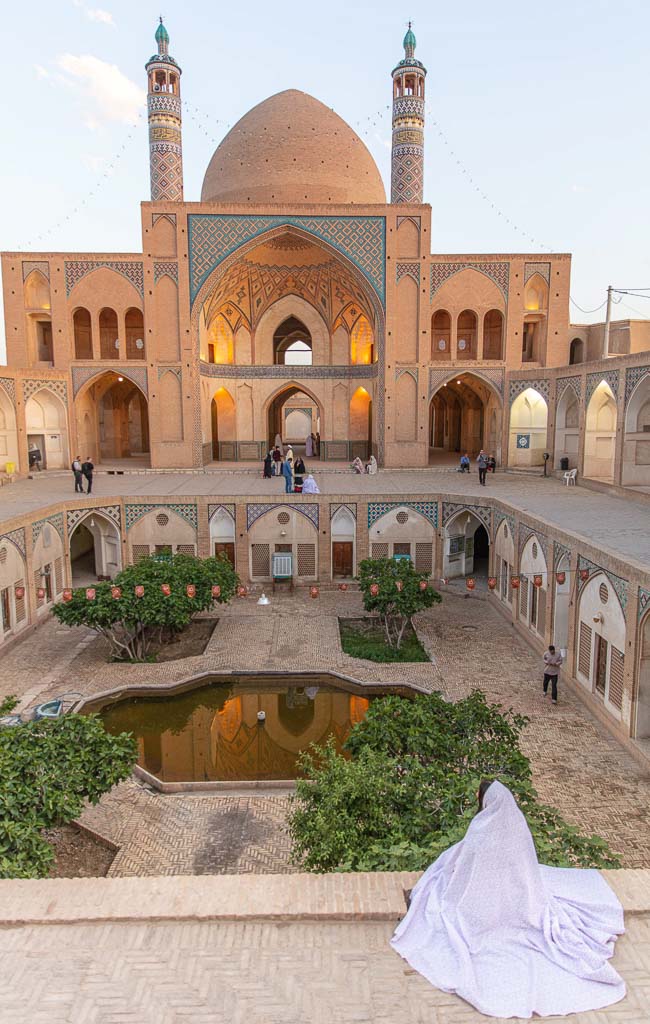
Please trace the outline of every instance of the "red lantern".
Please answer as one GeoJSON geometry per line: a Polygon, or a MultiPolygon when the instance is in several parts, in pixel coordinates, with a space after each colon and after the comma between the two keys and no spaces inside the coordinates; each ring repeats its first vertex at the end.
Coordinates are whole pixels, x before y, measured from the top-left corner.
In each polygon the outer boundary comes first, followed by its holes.
{"type": "Polygon", "coordinates": [[[122,589],[118,586],[111,586],[111,595],[113,599],[118,600],[122,597],[122,589]]]}
{"type": "Polygon", "coordinates": [[[246,596],[247,590],[246,592],[246,587],[242,585],[240,585],[237,589],[237,596],[240,598],[245,598],[246,596]]]}
{"type": "Polygon", "coordinates": [[[474,590],[476,586],[476,582],[474,578],[470,577],[466,579],[466,586],[467,590],[472,591],[474,590]]]}
{"type": "Polygon", "coordinates": [[[373,597],[377,596],[379,593],[379,584],[377,583],[372,583],[370,587],[370,592],[373,597]]]}
{"type": "Polygon", "coordinates": [[[211,590],[212,597],[216,599],[220,597],[221,593],[221,589],[220,585],[212,585],[211,590]]]}
{"type": "Polygon", "coordinates": [[[72,589],[64,589],[63,591],[62,598],[64,602],[70,602],[73,598],[73,593],[72,589]]]}
{"type": "Polygon", "coordinates": [[[579,572],[580,579],[581,581],[585,581],[588,579],[589,575],[589,570],[587,569],[580,569],[579,572]]]}
{"type": "Polygon", "coordinates": [[[319,596],[319,588],[316,586],[311,586],[310,589],[310,597],[314,599],[318,598],[319,596]]]}
{"type": "Polygon", "coordinates": [[[488,577],[488,586],[489,590],[495,590],[497,585],[497,578],[495,577],[488,577]]]}
{"type": "Polygon", "coordinates": [[[46,594],[45,588],[41,587],[38,587],[36,593],[37,593],[37,597],[40,601],[41,600],[45,598],[46,594]]]}
{"type": "Polygon", "coordinates": [[[94,601],[96,597],[96,589],[92,587],[90,588],[86,588],[86,599],[90,601],[94,601]]]}
{"type": "Polygon", "coordinates": [[[143,585],[136,585],[134,589],[135,596],[138,598],[142,598],[144,595],[145,589],[143,585]]]}
{"type": "Polygon", "coordinates": [[[171,588],[169,584],[165,583],[161,585],[161,590],[164,596],[170,596],[171,594],[171,588]]]}
{"type": "Polygon", "coordinates": [[[515,590],[519,589],[520,585],[520,577],[518,576],[511,576],[511,587],[514,591],[515,590]]]}
{"type": "Polygon", "coordinates": [[[397,580],[396,583],[396,587],[399,593],[403,591],[403,587],[404,585],[402,580],[397,580]]]}
{"type": "Polygon", "coordinates": [[[338,585],[338,589],[343,592],[346,592],[348,589],[348,584],[346,583],[341,583],[338,585]]]}
{"type": "Polygon", "coordinates": [[[421,580],[419,584],[419,588],[421,592],[427,590],[428,586],[428,585],[427,581],[423,580],[421,580]]]}
{"type": "Polygon", "coordinates": [[[25,586],[17,586],[15,589],[15,596],[17,600],[22,600],[25,595],[25,586]]]}
{"type": "Polygon", "coordinates": [[[191,599],[195,598],[196,594],[196,586],[193,584],[187,584],[186,587],[186,591],[187,597],[191,599]]]}
{"type": "Polygon", "coordinates": [[[566,572],[562,571],[561,571],[556,574],[556,580],[558,584],[562,585],[565,583],[566,579],[566,572]]]}
{"type": "Polygon", "coordinates": [[[543,583],[542,575],[538,574],[536,574],[533,578],[533,582],[535,587],[537,588],[541,588],[543,583]]]}

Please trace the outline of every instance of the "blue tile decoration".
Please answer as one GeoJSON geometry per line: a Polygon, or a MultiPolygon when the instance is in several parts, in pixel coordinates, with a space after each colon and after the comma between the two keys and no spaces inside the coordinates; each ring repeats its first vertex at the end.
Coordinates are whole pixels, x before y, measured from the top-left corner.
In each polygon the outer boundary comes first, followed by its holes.
{"type": "Polygon", "coordinates": [[[11,542],[18,550],[25,559],[26,555],[26,545],[25,532],[24,528],[19,528],[0,535],[0,543],[7,541],[11,542]]]}
{"type": "Polygon", "coordinates": [[[627,368],[625,372],[625,407],[627,407],[630,398],[637,385],[645,377],[650,375],[650,366],[637,366],[627,368]]]}
{"type": "Polygon", "coordinates": [[[146,504],[129,504],[125,506],[126,522],[127,532],[144,516],[150,512],[154,511],[173,512],[190,524],[196,531],[198,523],[198,515],[196,503],[164,503],[146,504]]]}
{"type": "Polygon", "coordinates": [[[404,501],[400,502],[372,502],[368,504],[368,528],[370,529],[375,522],[385,514],[391,510],[401,508],[412,509],[417,512],[425,518],[436,528],[438,524],[438,505],[436,501],[426,502],[417,502],[404,501]]]}
{"type": "Polygon", "coordinates": [[[479,505],[448,502],[443,502],[442,517],[442,524],[444,528],[459,512],[469,512],[473,514],[482,522],[486,529],[489,537],[491,536],[491,527],[492,509],[488,507],[479,505]]]}
{"type": "Polygon", "coordinates": [[[591,398],[598,385],[603,381],[607,383],[616,399],[618,390],[619,370],[610,370],[599,373],[591,373],[587,374],[586,383],[586,404],[588,405],[591,398]]]}
{"type": "Polygon", "coordinates": [[[314,502],[305,502],[304,504],[292,503],[257,503],[247,504],[246,508],[247,514],[247,531],[262,516],[273,510],[291,510],[306,517],[318,531],[319,523],[319,505],[314,502]]]}
{"type": "Polygon", "coordinates": [[[178,264],[175,262],[166,261],[168,262],[154,262],[154,282],[156,285],[163,276],[167,276],[178,285],[178,264]]]}
{"type": "Polygon", "coordinates": [[[533,389],[543,396],[547,403],[549,402],[550,386],[550,380],[510,380],[509,401],[511,406],[515,399],[523,392],[529,388],[533,389]]]}
{"type": "Polygon", "coordinates": [[[582,397],[582,378],[578,375],[568,377],[558,378],[556,382],[556,404],[558,404],[568,386],[574,391],[574,392],[579,402],[582,397]]]}
{"type": "Polygon", "coordinates": [[[59,534],[60,538],[64,543],[64,536],[63,513],[58,513],[36,522],[32,524],[32,545],[35,545],[39,538],[44,526],[47,524],[51,525],[59,534]]]}
{"type": "Polygon", "coordinates": [[[95,514],[101,515],[113,522],[117,528],[118,532],[121,532],[121,510],[119,505],[113,505],[109,506],[100,506],[93,508],[79,508],[67,511],[66,516],[66,522],[68,537],[70,536],[80,521],[95,514]]]}
{"type": "Polygon", "coordinates": [[[638,622],[642,619],[646,612],[650,607],[650,591],[646,589],[639,587],[638,598],[638,622]]]}
{"type": "Polygon", "coordinates": [[[566,558],[570,566],[571,559],[571,552],[570,548],[554,540],[553,549],[554,547],[554,568],[556,572],[562,559],[566,558]]]}
{"type": "Polygon", "coordinates": [[[531,435],[528,433],[518,433],[516,436],[516,448],[522,450],[530,450],[530,439],[531,435]]]}
{"type": "Polygon", "coordinates": [[[353,263],[371,285],[383,303],[385,296],[385,218],[377,216],[312,217],[306,216],[257,216],[198,214],[190,214],[188,218],[190,286],[190,296],[193,303],[202,285],[215,268],[243,244],[272,229],[285,226],[297,228],[326,243],[353,263]]]}
{"type": "Polygon", "coordinates": [[[583,555],[579,555],[577,566],[578,572],[582,569],[587,569],[589,573],[588,579],[584,581],[579,580],[580,592],[595,573],[603,573],[608,579],[618,596],[622,608],[625,613],[627,602],[628,581],[622,578],[610,571],[594,563],[583,555]]]}
{"type": "Polygon", "coordinates": [[[214,504],[208,504],[208,521],[210,522],[216,513],[222,508],[232,519],[234,523],[235,519],[235,503],[216,503],[214,504]]]}
{"type": "Polygon", "coordinates": [[[542,549],[548,568],[548,540],[545,534],[525,523],[519,523],[519,554],[520,556],[529,539],[532,537],[537,541],[542,549]]]}

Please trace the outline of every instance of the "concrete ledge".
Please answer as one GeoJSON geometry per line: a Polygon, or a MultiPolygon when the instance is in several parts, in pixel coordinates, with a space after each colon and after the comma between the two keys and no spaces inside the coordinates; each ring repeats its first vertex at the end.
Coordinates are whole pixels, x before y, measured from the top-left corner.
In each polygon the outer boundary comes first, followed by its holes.
{"type": "MultiPolygon", "coordinates": [[[[0,880],[0,925],[81,923],[119,921],[145,922],[173,920],[264,920],[397,921],[405,912],[403,890],[413,887],[420,874],[388,873],[261,875],[235,875],[58,879],[44,880],[0,880]]],[[[603,871],[604,876],[621,901],[627,915],[650,914],[650,869],[603,871]]]]}

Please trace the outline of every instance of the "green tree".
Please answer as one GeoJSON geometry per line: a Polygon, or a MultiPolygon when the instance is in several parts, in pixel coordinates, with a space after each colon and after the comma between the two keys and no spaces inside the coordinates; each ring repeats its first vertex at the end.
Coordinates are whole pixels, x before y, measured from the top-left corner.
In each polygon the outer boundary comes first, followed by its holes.
{"type": "Polygon", "coordinates": [[[74,591],[71,601],[56,603],[52,612],[64,624],[70,626],[84,625],[95,630],[108,640],[113,658],[128,660],[144,660],[154,637],[169,639],[188,626],[194,614],[209,608],[215,603],[226,603],[233,597],[239,580],[230,563],[224,558],[199,559],[193,556],[176,555],[165,559],[154,556],[144,558],[122,570],[111,583],[100,583],[95,586],[95,600],[87,600],[85,587],[74,591]],[[218,585],[221,591],[218,599],[212,596],[212,585],[218,585]],[[122,596],[113,598],[113,587],[119,587],[122,596]],[[136,596],[136,585],[145,588],[141,597],[136,596]],[[187,593],[188,584],[196,588],[192,598],[187,593]],[[169,585],[170,593],[166,594],[162,588],[169,585]]]}
{"type": "Polygon", "coordinates": [[[295,862],[310,870],[421,870],[463,836],[477,808],[477,789],[482,778],[499,778],[514,794],[530,826],[541,862],[554,866],[615,867],[620,862],[600,837],[582,835],[579,829],[567,824],[555,809],[540,803],[531,783],[531,765],[518,746],[527,719],[497,705],[488,704],[483,693],[477,692],[456,704],[444,701],[439,694],[419,695],[412,699],[393,696],[373,700],[364,720],[354,727],[346,744],[346,756],[338,755],[332,746],[311,749],[301,757],[302,778],[298,780],[289,822],[295,862]]]}
{"type": "Polygon", "coordinates": [[[441,595],[429,585],[427,575],[416,571],[410,559],[364,559],[360,564],[358,578],[365,610],[369,612],[378,612],[389,646],[399,650],[406,626],[411,623],[413,615],[441,601],[441,595]]]}
{"type": "Polygon", "coordinates": [[[130,775],[137,756],[137,744],[131,735],[110,736],[98,717],[74,714],[51,721],[43,720],[0,730],[0,878],[29,878],[46,877],[54,857],[52,848],[42,835],[44,829],[69,822],[80,816],[85,800],[95,803],[116,784],[130,775]]]}

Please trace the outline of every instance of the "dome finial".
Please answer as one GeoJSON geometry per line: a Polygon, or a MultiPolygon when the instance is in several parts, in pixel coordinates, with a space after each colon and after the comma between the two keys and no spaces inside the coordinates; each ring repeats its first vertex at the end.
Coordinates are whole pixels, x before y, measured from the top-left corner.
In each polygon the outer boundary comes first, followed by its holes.
{"type": "Polygon", "coordinates": [[[159,23],[155,35],[155,39],[158,46],[158,54],[168,54],[169,35],[164,25],[162,14],[159,18],[159,23]]]}
{"type": "Polygon", "coordinates": [[[408,25],[408,29],[403,41],[406,58],[413,58],[416,46],[416,38],[412,30],[412,23],[409,19],[408,25]]]}

